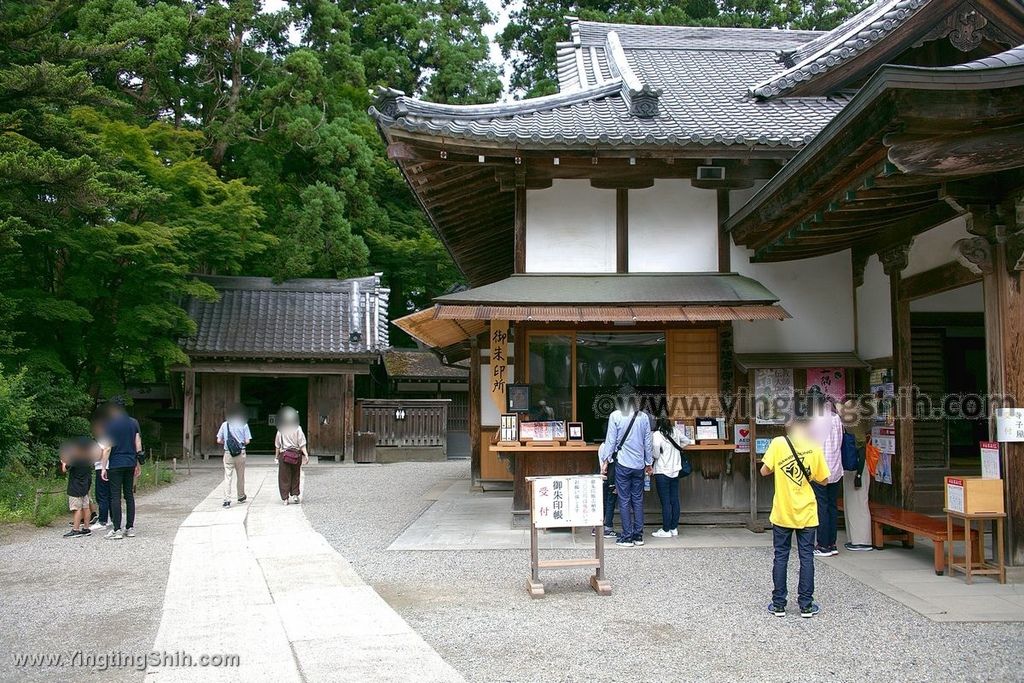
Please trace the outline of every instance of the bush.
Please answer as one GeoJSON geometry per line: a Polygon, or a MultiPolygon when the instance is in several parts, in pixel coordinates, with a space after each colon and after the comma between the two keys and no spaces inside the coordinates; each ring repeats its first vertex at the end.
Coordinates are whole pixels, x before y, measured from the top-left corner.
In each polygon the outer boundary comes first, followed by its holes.
{"type": "Polygon", "coordinates": [[[32,399],[26,392],[24,371],[12,375],[6,373],[0,365],[0,470],[5,469],[13,461],[24,463],[30,460],[30,423],[34,416],[34,405],[32,399]]]}

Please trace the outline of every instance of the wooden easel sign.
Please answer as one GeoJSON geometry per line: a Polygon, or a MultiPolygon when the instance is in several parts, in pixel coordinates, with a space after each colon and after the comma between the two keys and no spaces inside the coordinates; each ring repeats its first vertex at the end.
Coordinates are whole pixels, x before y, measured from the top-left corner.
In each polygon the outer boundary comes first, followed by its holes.
{"type": "Polygon", "coordinates": [[[611,595],[611,586],[604,573],[603,498],[602,480],[600,475],[527,477],[531,500],[531,575],[528,581],[528,591],[532,598],[544,597],[544,586],[539,577],[540,569],[564,569],[593,567],[596,573],[591,576],[591,587],[600,595],[611,595]],[[601,533],[595,533],[595,552],[593,558],[584,558],[541,560],[539,556],[538,539],[538,529],[575,527],[597,527],[601,533]]]}

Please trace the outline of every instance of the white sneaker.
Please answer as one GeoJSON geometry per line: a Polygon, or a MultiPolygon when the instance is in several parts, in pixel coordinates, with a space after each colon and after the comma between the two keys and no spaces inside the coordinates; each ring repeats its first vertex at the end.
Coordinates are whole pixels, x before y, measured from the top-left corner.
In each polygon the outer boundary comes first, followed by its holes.
{"type": "Polygon", "coordinates": [[[676,537],[678,536],[678,530],[676,529],[674,529],[670,531],[671,535],[671,536],[676,537]]]}
{"type": "Polygon", "coordinates": [[[102,524],[98,522],[96,522],[89,526],[90,530],[95,531],[100,530],[106,528],[106,525],[102,524]]]}
{"type": "Polygon", "coordinates": [[[283,500],[284,505],[289,505],[291,501],[290,497],[283,500]]]}
{"type": "Polygon", "coordinates": [[[135,529],[134,527],[130,527],[125,530],[125,536],[131,538],[135,537],[136,535],[135,529]]]}
{"type": "Polygon", "coordinates": [[[298,496],[293,496],[292,499],[292,503],[295,504],[299,504],[300,502],[300,497],[298,496]]]}
{"type": "Polygon", "coordinates": [[[666,531],[662,529],[658,529],[652,533],[652,537],[661,538],[671,538],[672,536],[671,531],[666,531]]]}
{"type": "Polygon", "coordinates": [[[107,540],[121,540],[123,537],[123,532],[120,530],[114,530],[112,529],[103,537],[107,540]]]}

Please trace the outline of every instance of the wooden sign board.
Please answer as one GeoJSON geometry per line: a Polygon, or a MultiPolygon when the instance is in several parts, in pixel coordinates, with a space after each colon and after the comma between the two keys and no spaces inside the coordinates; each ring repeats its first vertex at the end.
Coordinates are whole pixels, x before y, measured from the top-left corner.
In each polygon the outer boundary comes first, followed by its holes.
{"type": "Polygon", "coordinates": [[[506,406],[506,391],[508,383],[508,348],[509,344],[508,331],[509,324],[507,320],[491,320],[490,325],[489,337],[490,349],[490,396],[499,413],[505,412],[506,406]]]}
{"type": "Polygon", "coordinates": [[[592,567],[595,571],[590,580],[591,586],[599,595],[611,595],[611,586],[604,573],[603,498],[603,481],[600,475],[575,475],[565,476],[529,477],[527,481],[531,495],[531,574],[527,586],[530,596],[536,598],[544,596],[544,586],[539,577],[539,569],[564,569],[592,567]],[[581,558],[541,560],[539,556],[538,529],[566,527],[594,527],[595,554],[593,558],[581,558]]]}

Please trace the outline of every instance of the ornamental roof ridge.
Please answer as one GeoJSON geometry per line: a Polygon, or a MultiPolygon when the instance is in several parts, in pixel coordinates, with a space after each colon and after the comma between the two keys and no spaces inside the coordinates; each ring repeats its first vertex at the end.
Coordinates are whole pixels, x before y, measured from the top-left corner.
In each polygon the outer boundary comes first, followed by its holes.
{"type": "Polygon", "coordinates": [[[831,31],[795,49],[783,50],[778,53],[779,61],[787,68],[750,88],[750,94],[765,99],[781,95],[798,85],[832,69],[860,54],[904,24],[932,0],[879,0],[831,31]]]}

